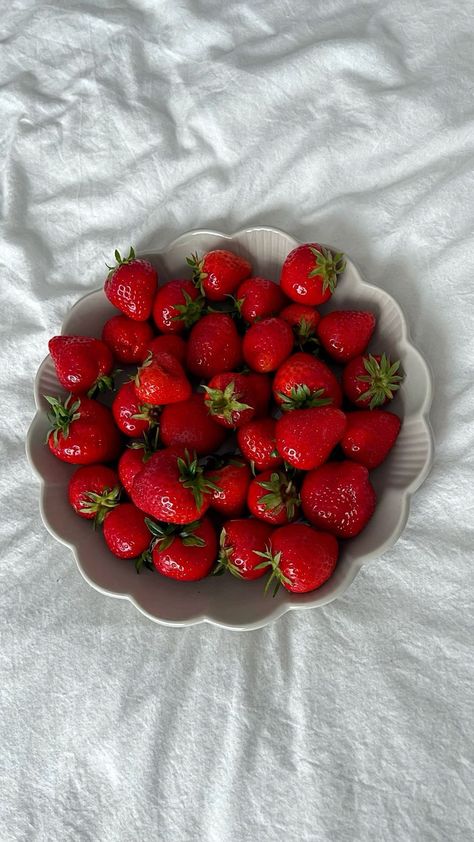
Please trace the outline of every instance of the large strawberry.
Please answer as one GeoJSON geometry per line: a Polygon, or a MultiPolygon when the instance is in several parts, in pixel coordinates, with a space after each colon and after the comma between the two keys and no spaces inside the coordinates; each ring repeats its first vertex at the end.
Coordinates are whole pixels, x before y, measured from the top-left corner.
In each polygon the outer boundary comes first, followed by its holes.
{"type": "Polygon", "coordinates": [[[285,260],[281,271],[280,284],[284,293],[293,301],[310,305],[320,305],[329,299],[335,290],[338,278],[345,268],[345,260],[342,253],[333,253],[326,247],[316,243],[310,243],[298,246],[292,250],[285,260]]]}
{"type": "Polygon", "coordinates": [[[204,388],[206,393],[205,398],[207,408],[215,421],[226,428],[234,429],[239,427],[251,420],[255,413],[255,409],[252,403],[254,392],[245,375],[231,372],[215,375],[204,388]]]}
{"type": "Polygon", "coordinates": [[[218,547],[216,533],[211,521],[207,518],[188,525],[175,527],[167,524],[157,524],[147,518],[145,518],[152,537],[152,561],[155,569],[164,576],[181,581],[195,581],[203,578],[209,574],[216,560],[218,547]]]}
{"type": "Polygon", "coordinates": [[[366,525],[374,512],[376,503],[376,494],[370,482],[368,469],[364,466],[350,461],[330,462],[308,473],[305,477],[301,491],[302,506],[305,517],[316,526],[328,531],[341,538],[351,538],[359,534],[366,525]]]}
{"type": "Polygon", "coordinates": [[[170,353],[161,351],[156,353],[151,352],[138,370],[134,381],[137,397],[141,402],[156,405],[164,405],[187,400],[191,394],[191,385],[180,362],[170,353]]]}
{"type": "Polygon", "coordinates": [[[187,352],[187,368],[194,375],[207,379],[225,371],[232,371],[239,367],[242,361],[242,343],[233,320],[228,314],[220,313],[211,313],[201,318],[193,327],[189,336],[187,352]]]}
{"type": "Polygon", "coordinates": [[[118,462],[117,468],[120,481],[128,494],[130,495],[135,477],[143,468],[146,463],[158,448],[159,436],[159,430],[156,428],[153,435],[148,436],[145,432],[141,439],[131,443],[123,452],[118,462]]]}
{"type": "Polygon", "coordinates": [[[101,464],[94,464],[78,468],[70,479],[68,487],[68,499],[75,512],[81,517],[94,520],[97,525],[102,523],[107,513],[118,504],[120,493],[119,479],[116,472],[110,468],[101,464]]]}
{"type": "Polygon", "coordinates": [[[340,407],[342,402],[342,393],[337,379],[327,365],[310,354],[299,352],[289,357],[279,368],[275,375],[273,383],[273,392],[276,403],[281,405],[284,410],[297,409],[331,404],[336,407],[340,407]]]}
{"type": "Polygon", "coordinates": [[[172,355],[184,366],[186,361],[187,347],[185,340],[181,336],[174,334],[165,334],[153,338],[149,345],[149,350],[154,354],[165,352],[172,355]]]}
{"type": "Polygon", "coordinates": [[[130,437],[137,437],[157,425],[159,417],[159,412],[156,406],[151,404],[142,402],[137,396],[133,381],[128,381],[119,388],[115,396],[112,406],[112,412],[116,423],[120,430],[126,435],[130,437]]]}
{"type": "Polygon", "coordinates": [[[232,459],[228,464],[207,472],[206,476],[218,487],[211,494],[211,508],[228,518],[239,517],[243,512],[246,504],[248,488],[251,480],[251,473],[248,465],[241,461],[232,459]]]}
{"type": "Polygon", "coordinates": [[[199,293],[192,281],[181,279],[176,279],[170,281],[159,288],[154,301],[152,314],[156,325],[162,333],[181,333],[192,326],[201,316],[204,303],[204,299],[199,293]]]}
{"type": "Polygon", "coordinates": [[[364,352],[372,336],[376,323],[375,315],[370,311],[340,310],[330,312],[320,320],[318,327],[318,336],[322,346],[331,357],[338,362],[345,363],[364,352]]]}
{"type": "Polygon", "coordinates": [[[325,532],[320,532],[306,524],[298,523],[281,527],[272,532],[271,549],[260,554],[264,560],[257,567],[265,572],[270,567],[270,572],[265,591],[275,582],[274,597],[280,586],[293,593],[304,593],[312,591],[324,584],[332,574],[337,562],[339,549],[337,541],[334,536],[325,532]]]}
{"type": "Polygon", "coordinates": [[[192,451],[196,451],[198,456],[205,456],[219,449],[226,437],[226,431],[221,425],[217,424],[209,413],[205,401],[204,393],[194,393],[188,400],[165,406],[161,414],[160,429],[161,440],[165,446],[181,445],[192,451]]]}
{"type": "Polygon", "coordinates": [[[131,503],[122,503],[107,514],[103,523],[103,534],[108,547],[113,554],[120,558],[129,559],[138,557],[148,549],[150,542],[150,534],[146,525],[146,518],[143,512],[131,503]]]}
{"type": "Polygon", "coordinates": [[[344,413],[337,409],[330,406],[297,410],[285,413],[276,423],[276,442],[277,450],[286,462],[299,469],[310,470],[324,463],[329,457],[332,450],[341,439],[345,429],[346,421],[344,413]]]}
{"type": "Polygon", "coordinates": [[[222,301],[234,292],[242,281],[250,276],[252,269],[251,264],[243,258],[227,250],[218,249],[206,253],[201,260],[196,253],[186,260],[188,264],[192,269],[194,281],[205,296],[211,301],[222,301]]]}
{"type": "Polygon", "coordinates": [[[384,352],[382,355],[374,355],[370,354],[360,355],[351,360],[345,367],[342,376],[343,391],[350,401],[360,408],[368,407],[369,409],[386,404],[389,400],[393,399],[395,392],[400,388],[400,384],[403,379],[400,369],[400,362],[396,360],[393,364],[384,352]]]}
{"type": "Polygon", "coordinates": [[[118,250],[115,251],[115,258],[118,264],[114,267],[108,267],[110,271],[104,285],[104,292],[111,303],[131,319],[138,321],[145,321],[150,317],[157,285],[158,276],[156,270],[149,261],[141,258],[136,258],[134,250],[131,246],[128,257],[122,258],[118,250]]]}
{"type": "Polygon", "coordinates": [[[227,570],[236,577],[248,580],[260,578],[266,572],[260,567],[261,559],[259,553],[265,552],[270,545],[271,536],[273,531],[271,526],[258,520],[246,518],[227,521],[222,528],[220,539],[220,551],[216,573],[221,573],[227,570]]]}
{"type": "Polygon", "coordinates": [[[341,446],[347,458],[364,465],[369,469],[374,469],[384,461],[395,443],[399,433],[401,425],[399,417],[393,413],[378,409],[373,411],[369,410],[364,410],[346,413],[347,425],[341,441],[341,446]]]}
{"type": "Polygon", "coordinates": [[[148,354],[150,343],[154,336],[153,331],[149,323],[145,321],[141,322],[131,319],[125,315],[121,314],[113,317],[106,322],[102,331],[102,340],[108,347],[117,361],[122,364],[141,364],[148,354]]]}
{"type": "Polygon", "coordinates": [[[46,440],[50,450],[57,458],[68,463],[85,465],[95,463],[111,461],[117,457],[120,450],[120,435],[115,425],[111,411],[106,407],[96,401],[83,396],[77,397],[69,395],[64,402],[50,396],[44,396],[51,408],[48,417],[52,427],[46,440]]]}
{"type": "Polygon", "coordinates": [[[291,325],[294,333],[297,344],[301,347],[312,344],[315,345],[319,344],[316,335],[316,329],[321,317],[317,310],[309,305],[294,302],[288,305],[280,311],[279,316],[291,325]]]}
{"type": "Polygon", "coordinates": [[[246,279],[238,288],[236,295],[238,312],[247,323],[251,324],[258,320],[272,316],[278,313],[285,304],[287,300],[278,284],[261,277],[254,277],[246,279]]]}
{"type": "Polygon", "coordinates": [[[282,525],[294,520],[298,513],[299,502],[299,496],[293,480],[288,475],[283,469],[278,470],[268,470],[256,476],[250,484],[248,492],[247,503],[250,513],[259,519],[275,525],[282,525]]]}
{"type": "Polygon", "coordinates": [[[256,372],[265,373],[275,371],[291,353],[293,347],[294,339],[291,328],[287,322],[277,317],[272,317],[253,324],[246,332],[243,342],[243,353],[245,361],[250,368],[256,372]]]}
{"type": "Polygon", "coordinates": [[[261,471],[271,468],[277,468],[282,464],[283,460],[276,447],[276,420],[270,417],[258,419],[254,419],[242,427],[237,432],[237,439],[240,451],[247,461],[257,469],[261,471]]]}
{"type": "Polygon", "coordinates": [[[88,392],[90,397],[97,388],[101,391],[107,388],[111,388],[113,384],[110,374],[113,367],[113,358],[111,352],[105,343],[91,337],[71,335],[67,336],[54,336],[48,343],[49,350],[54,363],[57,377],[62,386],[73,394],[80,394],[88,392]]]}

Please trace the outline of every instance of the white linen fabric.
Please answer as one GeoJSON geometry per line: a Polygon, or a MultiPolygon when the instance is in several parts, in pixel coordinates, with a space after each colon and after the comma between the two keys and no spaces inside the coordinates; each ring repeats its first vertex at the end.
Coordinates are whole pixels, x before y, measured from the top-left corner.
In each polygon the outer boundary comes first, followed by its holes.
{"type": "Polygon", "coordinates": [[[155,839],[165,842],[382,842],[466,842],[474,826],[472,772],[473,391],[472,387],[474,238],[472,2],[317,0],[232,2],[141,0],[3,1],[0,20],[1,252],[1,500],[2,522],[0,690],[0,835],[2,840],[120,842],[155,839]],[[69,552],[45,532],[38,510],[39,486],[24,458],[25,433],[34,413],[33,378],[51,337],[76,299],[99,284],[115,247],[160,248],[185,230],[207,226],[230,232],[253,223],[276,225],[303,240],[319,239],[349,252],[367,279],[392,292],[405,311],[414,340],[433,367],[436,392],[432,416],[438,450],[434,470],[413,501],[408,527],[394,549],[364,569],[342,599],[319,610],[291,614],[263,630],[239,634],[207,626],[171,630],[149,622],[127,602],[105,598],[84,583],[69,552]]]}

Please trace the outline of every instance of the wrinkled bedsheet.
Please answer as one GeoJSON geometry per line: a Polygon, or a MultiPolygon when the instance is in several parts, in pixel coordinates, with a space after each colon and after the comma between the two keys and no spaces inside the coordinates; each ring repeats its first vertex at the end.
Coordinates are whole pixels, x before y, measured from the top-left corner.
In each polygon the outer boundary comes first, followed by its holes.
{"type": "Polygon", "coordinates": [[[473,414],[474,157],[472,2],[265,0],[226,3],[152,0],[3,1],[0,15],[1,273],[1,501],[2,523],[0,689],[0,835],[2,840],[120,842],[153,839],[167,842],[466,842],[473,828],[472,744],[473,414]],[[432,415],[438,453],[432,473],[414,499],[408,527],[394,549],[364,569],[342,599],[320,610],[291,614],[262,631],[239,634],[204,626],[180,630],[155,626],[125,602],[105,598],[84,583],[69,552],[44,531],[38,510],[39,486],[24,458],[24,437],[34,411],[32,381],[48,344],[74,300],[101,282],[114,247],[161,248],[181,232],[198,226],[227,230],[266,222],[304,239],[319,239],[348,251],[368,279],[392,293],[405,310],[414,341],[432,364],[436,391],[432,415]]]}

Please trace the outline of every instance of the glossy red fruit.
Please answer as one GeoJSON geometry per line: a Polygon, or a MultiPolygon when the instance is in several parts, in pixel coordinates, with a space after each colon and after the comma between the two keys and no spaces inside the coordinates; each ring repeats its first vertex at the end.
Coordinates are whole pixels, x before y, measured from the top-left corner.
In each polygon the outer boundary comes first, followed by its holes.
{"type": "Polygon", "coordinates": [[[152,552],[152,559],[155,569],[164,576],[181,581],[198,581],[209,574],[216,560],[218,550],[217,539],[214,527],[207,517],[202,520],[187,527],[179,526],[176,531],[169,533],[160,526],[156,527],[149,522],[149,527],[155,541],[152,552]]]}
{"type": "Polygon", "coordinates": [[[153,306],[153,319],[160,332],[168,334],[181,333],[192,326],[201,316],[204,300],[191,280],[176,279],[170,281],[159,288],[156,295],[153,306]]]}
{"type": "Polygon", "coordinates": [[[112,406],[112,412],[116,423],[121,432],[130,437],[138,437],[153,427],[158,423],[159,413],[156,406],[142,402],[137,396],[133,381],[128,381],[119,388],[115,396],[112,406]]]}
{"type": "Polygon", "coordinates": [[[259,578],[264,575],[265,570],[259,569],[261,558],[257,553],[264,553],[269,546],[273,529],[270,525],[258,520],[246,518],[230,520],[225,523],[220,535],[220,551],[218,560],[217,573],[227,570],[236,577],[251,580],[259,578]]]}
{"type": "Polygon", "coordinates": [[[327,581],[334,571],[337,562],[339,550],[337,541],[333,535],[319,531],[305,524],[298,523],[280,527],[273,532],[270,552],[264,554],[264,571],[271,570],[265,591],[274,581],[275,585],[274,596],[280,585],[292,593],[305,593],[317,589],[327,581]]]}
{"type": "Polygon", "coordinates": [[[86,392],[92,392],[97,388],[101,390],[112,387],[112,379],[108,377],[113,367],[113,358],[111,352],[105,343],[91,337],[70,335],[68,336],[54,336],[48,343],[49,350],[54,363],[57,377],[62,386],[73,394],[82,394],[86,392]]]}
{"type": "Polygon", "coordinates": [[[342,376],[342,384],[344,392],[347,398],[361,409],[367,407],[371,409],[386,404],[395,396],[395,392],[400,388],[400,384],[403,379],[400,369],[400,361],[392,362],[385,354],[379,355],[366,354],[357,356],[345,366],[342,376]]]}
{"type": "Polygon", "coordinates": [[[73,464],[88,464],[111,461],[117,457],[120,450],[120,435],[115,425],[111,411],[103,405],[86,397],[69,395],[64,402],[49,396],[45,396],[51,408],[48,417],[52,426],[47,441],[50,451],[60,460],[73,464]]]}
{"type": "Polygon", "coordinates": [[[187,264],[192,267],[194,280],[204,295],[211,301],[223,301],[236,290],[240,283],[251,274],[252,268],[248,261],[230,251],[221,249],[208,252],[201,260],[196,254],[187,259],[187,264]]]}
{"type": "Polygon", "coordinates": [[[187,352],[187,369],[193,374],[204,379],[208,379],[220,373],[238,368],[242,362],[242,342],[232,319],[228,314],[218,313],[212,313],[201,318],[193,327],[189,336],[187,352]]]}
{"type": "Polygon", "coordinates": [[[158,428],[153,433],[148,436],[145,432],[141,439],[133,442],[125,449],[119,459],[117,468],[120,482],[130,496],[135,477],[143,468],[146,463],[158,448],[159,444],[159,439],[158,428]]]}
{"type": "Polygon", "coordinates": [[[111,303],[131,319],[138,321],[145,321],[150,317],[158,279],[157,272],[148,260],[135,257],[134,249],[130,247],[130,252],[127,258],[122,258],[118,250],[115,251],[116,267],[110,267],[110,271],[104,285],[104,292],[111,303]]]}
{"type": "Polygon", "coordinates": [[[375,328],[376,322],[374,314],[368,311],[340,310],[329,313],[320,320],[318,327],[318,336],[322,346],[331,357],[338,362],[345,363],[357,356],[365,351],[375,328]]]}
{"type": "Polygon", "coordinates": [[[254,465],[256,469],[262,471],[269,468],[276,468],[282,464],[283,460],[276,447],[276,420],[270,417],[254,419],[237,431],[237,438],[239,449],[246,460],[254,465]]]}
{"type": "Polygon", "coordinates": [[[227,435],[225,429],[214,421],[208,411],[203,393],[194,393],[188,400],[175,404],[165,406],[161,414],[160,431],[161,440],[165,446],[181,445],[191,451],[196,451],[198,456],[205,456],[218,450],[225,440],[227,435]]]}
{"type": "Polygon", "coordinates": [[[181,364],[174,355],[161,351],[157,353],[151,353],[138,370],[134,383],[137,396],[141,402],[156,405],[164,405],[187,400],[191,394],[191,385],[181,364]]]}
{"type": "Polygon", "coordinates": [[[131,503],[122,503],[107,514],[103,523],[103,532],[106,543],[111,552],[117,557],[127,559],[136,558],[146,551],[150,543],[150,534],[145,522],[145,515],[131,503]]]}
{"type": "Polygon", "coordinates": [[[70,479],[68,487],[68,499],[76,514],[86,519],[94,519],[96,524],[102,523],[106,514],[118,504],[120,493],[119,479],[116,472],[107,466],[100,464],[94,464],[78,468],[70,479]]]}
{"type": "Polygon", "coordinates": [[[252,395],[249,402],[253,407],[255,411],[254,418],[260,418],[268,415],[269,406],[272,395],[272,379],[267,375],[254,372],[246,372],[245,376],[252,395]]]}
{"type": "Polygon", "coordinates": [[[275,401],[285,410],[305,408],[324,405],[329,403],[336,407],[340,407],[342,402],[342,392],[336,377],[327,365],[310,354],[299,352],[290,356],[278,369],[273,380],[273,393],[275,401]]]}
{"type": "Polygon", "coordinates": [[[314,243],[300,245],[292,250],[285,260],[281,271],[280,284],[283,292],[293,301],[313,306],[322,304],[330,298],[336,287],[338,276],[344,271],[345,261],[342,253],[334,253],[324,246],[314,243]]]}
{"type": "Polygon", "coordinates": [[[299,511],[299,496],[294,482],[284,470],[272,469],[257,475],[251,482],[248,490],[247,503],[250,513],[259,519],[275,525],[283,525],[295,519],[299,511]]]}
{"type": "Polygon", "coordinates": [[[295,303],[291,303],[280,311],[279,316],[290,324],[293,330],[297,344],[301,347],[306,344],[312,341],[317,343],[316,334],[317,326],[321,318],[319,313],[315,308],[305,304],[295,303]]]}
{"type": "Polygon", "coordinates": [[[329,457],[336,444],[342,439],[346,423],[344,412],[330,406],[323,407],[295,410],[284,414],[276,423],[276,442],[277,450],[287,463],[301,470],[310,470],[324,463],[329,457]]]}
{"type": "Polygon", "coordinates": [[[264,373],[275,371],[290,354],[293,348],[294,340],[292,331],[287,322],[277,317],[272,317],[254,324],[246,331],[243,342],[243,353],[245,361],[250,368],[257,372],[264,373]]]}
{"type": "Polygon", "coordinates": [[[173,355],[184,367],[186,360],[187,346],[185,341],[181,336],[174,334],[168,334],[155,337],[149,344],[149,349],[154,355],[164,352],[173,355]]]}
{"type": "Polygon", "coordinates": [[[206,475],[219,489],[211,492],[211,508],[228,518],[238,517],[243,513],[246,504],[248,488],[251,480],[251,473],[247,464],[234,460],[218,469],[208,471],[206,475]]]}
{"type": "Polygon", "coordinates": [[[105,323],[102,333],[102,340],[107,345],[116,361],[124,365],[139,364],[143,362],[147,355],[154,333],[148,321],[136,321],[122,314],[113,317],[105,323]]]}
{"type": "Polygon", "coordinates": [[[253,402],[255,392],[251,387],[245,375],[233,372],[227,372],[214,376],[205,387],[205,400],[208,411],[214,420],[219,424],[229,429],[234,429],[239,427],[251,420],[255,413],[253,402]]]}
{"type": "Polygon", "coordinates": [[[348,461],[342,462],[330,462],[308,473],[304,479],[301,492],[302,506],[305,517],[316,526],[328,531],[341,538],[351,538],[359,534],[369,521],[375,509],[376,496],[369,479],[367,467],[348,461]]]}
{"type": "Polygon", "coordinates": [[[394,445],[400,431],[401,421],[397,415],[383,410],[364,410],[346,413],[347,422],[346,429],[341,441],[341,446],[347,458],[363,465],[369,469],[374,469],[384,461],[394,445]]]}
{"type": "Polygon", "coordinates": [[[284,306],[287,300],[280,288],[278,284],[261,277],[253,277],[247,279],[241,283],[237,290],[236,297],[240,314],[247,323],[251,324],[258,320],[272,316],[278,313],[284,306]]]}

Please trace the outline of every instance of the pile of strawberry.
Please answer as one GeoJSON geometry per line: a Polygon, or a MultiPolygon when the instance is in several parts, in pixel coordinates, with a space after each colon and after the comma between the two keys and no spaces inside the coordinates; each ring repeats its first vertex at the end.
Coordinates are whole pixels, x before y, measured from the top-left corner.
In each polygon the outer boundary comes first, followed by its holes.
{"type": "Polygon", "coordinates": [[[349,539],[360,533],[373,514],[377,500],[368,474],[386,458],[399,433],[401,419],[381,407],[393,397],[403,376],[386,354],[366,351],[377,322],[373,312],[335,309],[322,317],[316,308],[330,299],[345,265],[343,256],[315,243],[296,247],[284,261],[279,285],[253,274],[250,262],[229,251],[217,250],[187,259],[193,277],[173,280],[159,287],[156,269],[132,250],[126,259],[116,252],[117,266],[111,268],[103,290],[119,312],[104,324],[101,340],[82,336],[54,336],[48,344],[60,384],[70,393],[65,400],[49,397],[51,429],[46,442],[54,456],[79,466],[69,483],[69,501],[78,515],[101,525],[108,548],[119,558],[134,559],[138,572],[145,565],[177,580],[196,580],[225,570],[245,580],[267,576],[267,582],[299,594],[320,587],[334,571],[339,552],[338,539],[349,539]],[[114,393],[111,408],[101,401],[102,391],[114,393]],[[120,367],[122,385],[115,386],[116,366],[120,367]]]}

